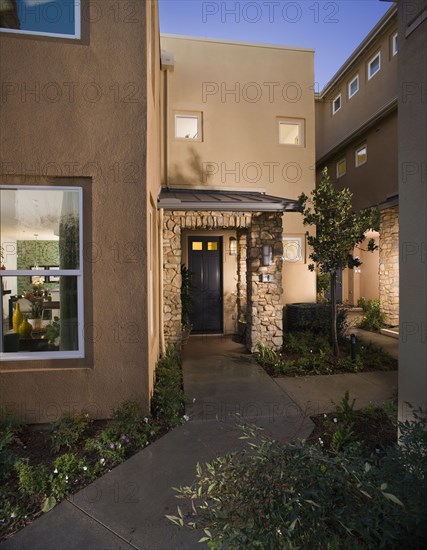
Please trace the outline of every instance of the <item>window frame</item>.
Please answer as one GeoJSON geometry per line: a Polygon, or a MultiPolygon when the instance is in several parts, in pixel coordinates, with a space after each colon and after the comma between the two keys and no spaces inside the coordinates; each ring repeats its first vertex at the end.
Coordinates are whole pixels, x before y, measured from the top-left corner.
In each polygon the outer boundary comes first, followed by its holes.
{"type": "Polygon", "coordinates": [[[392,36],[391,40],[391,44],[392,58],[398,54],[398,32],[396,31],[392,36]]]}
{"type": "Polygon", "coordinates": [[[279,145],[295,147],[305,147],[305,119],[296,118],[288,117],[278,117],[277,120],[278,142],[279,145]],[[299,130],[298,134],[299,138],[299,144],[291,143],[287,143],[280,141],[280,129],[282,124],[298,126],[299,130]]]}
{"type": "Polygon", "coordinates": [[[368,77],[368,81],[372,79],[375,75],[379,73],[381,69],[381,50],[379,50],[370,60],[368,63],[368,69],[367,67],[368,77]],[[371,67],[376,58],[379,60],[378,69],[375,73],[371,74],[371,67]]]}
{"type": "Polygon", "coordinates": [[[359,92],[360,88],[360,81],[359,74],[357,74],[353,79],[349,81],[348,86],[348,99],[350,99],[356,95],[359,92]],[[351,93],[351,88],[352,84],[356,81],[357,81],[357,89],[355,92],[351,93]]]}
{"type": "Polygon", "coordinates": [[[367,145],[366,143],[363,144],[356,148],[355,153],[355,167],[357,168],[367,163],[368,156],[367,145]],[[366,150],[366,157],[364,161],[360,163],[358,163],[358,152],[365,148],[366,150]]]}
{"type": "MultiPolygon", "coordinates": [[[[84,319],[84,273],[83,242],[83,188],[74,186],[18,185],[10,184],[0,184],[0,190],[23,190],[68,191],[77,191],[79,200],[79,269],[57,269],[53,270],[44,268],[36,271],[32,270],[0,270],[0,282],[3,277],[33,276],[36,274],[42,276],[75,276],[77,279],[77,309],[78,313],[77,317],[78,337],[79,350],[65,351],[53,351],[27,352],[23,351],[17,352],[3,352],[3,323],[0,327],[0,361],[37,361],[49,359],[55,359],[59,360],[68,359],[80,359],[85,358],[84,319]]],[[[0,304],[0,318],[3,319],[3,297],[1,297],[0,304]]]]}
{"type": "Polygon", "coordinates": [[[74,0],[74,11],[75,31],[73,35],[61,33],[55,33],[51,32],[16,29],[10,28],[0,27],[0,32],[4,33],[31,36],[39,36],[57,38],[63,38],[71,40],[80,40],[82,35],[81,24],[81,8],[82,0],[74,0]]]}
{"type": "Polygon", "coordinates": [[[341,91],[332,101],[332,116],[334,116],[342,107],[342,96],[341,91]],[[339,106],[336,110],[335,106],[335,103],[339,98],[339,106]]]}
{"type": "Polygon", "coordinates": [[[173,124],[174,124],[173,133],[175,141],[190,142],[203,142],[203,126],[202,122],[203,118],[202,116],[202,112],[198,111],[174,111],[173,124]],[[197,138],[177,137],[177,117],[183,117],[197,119],[197,138]]]}
{"type": "Polygon", "coordinates": [[[338,179],[345,176],[346,175],[346,157],[342,157],[336,164],[336,175],[337,179],[338,179]],[[344,173],[342,174],[339,173],[339,165],[344,162],[345,166],[344,173]]]}

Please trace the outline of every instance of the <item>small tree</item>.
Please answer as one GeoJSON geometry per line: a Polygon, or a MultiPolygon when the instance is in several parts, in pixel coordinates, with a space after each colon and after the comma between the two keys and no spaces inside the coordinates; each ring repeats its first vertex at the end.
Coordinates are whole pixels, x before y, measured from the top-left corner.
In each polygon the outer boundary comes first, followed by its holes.
{"type": "MultiPolygon", "coordinates": [[[[322,172],[320,184],[312,191],[310,199],[304,193],[299,196],[299,205],[304,218],[303,225],[316,225],[317,236],[309,236],[307,241],[313,250],[309,257],[316,263],[320,273],[330,274],[332,322],[332,339],[334,355],[339,356],[337,328],[336,283],[336,271],[348,267],[352,268],[361,265],[360,260],[352,256],[353,249],[365,239],[365,232],[370,229],[378,229],[379,223],[378,209],[374,208],[363,210],[359,213],[353,212],[352,203],[353,194],[346,188],[339,191],[335,190],[330,181],[326,167],[322,172]]],[[[376,247],[374,239],[370,239],[367,250],[373,251],[376,247]]],[[[315,271],[315,263],[308,266],[311,271],[315,271]]]]}

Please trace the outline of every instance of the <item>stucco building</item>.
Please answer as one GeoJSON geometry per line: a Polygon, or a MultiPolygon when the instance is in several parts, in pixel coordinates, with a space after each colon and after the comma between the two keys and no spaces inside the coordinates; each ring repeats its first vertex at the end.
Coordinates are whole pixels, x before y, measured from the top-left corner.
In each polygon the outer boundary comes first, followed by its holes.
{"type": "Polygon", "coordinates": [[[353,204],[357,210],[377,205],[380,209],[380,233],[370,232],[366,237],[375,239],[378,249],[373,253],[367,251],[364,245],[353,253],[362,260],[361,268],[347,269],[342,275],[342,288],[338,290],[343,302],[356,305],[360,297],[368,299],[379,299],[389,325],[398,325],[399,293],[398,239],[399,235],[398,178],[398,58],[399,46],[397,24],[397,6],[392,6],[316,98],[316,163],[318,178],[322,169],[326,166],[331,179],[338,188],[348,187],[354,194],[353,204]]]}

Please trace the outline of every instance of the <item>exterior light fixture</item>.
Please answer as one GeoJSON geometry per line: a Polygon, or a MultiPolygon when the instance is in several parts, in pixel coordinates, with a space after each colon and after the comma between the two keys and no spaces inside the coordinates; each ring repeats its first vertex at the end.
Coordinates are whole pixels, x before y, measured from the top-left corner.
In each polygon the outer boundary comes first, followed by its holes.
{"type": "Polygon", "coordinates": [[[268,266],[272,265],[273,261],[273,256],[272,245],[266,244],[264,244],[262,248],[262,254],[263,266],[268,266]]]}
{"type": "Polygon", "coordinates": [[[237,254],[237,242],[236,238],[232,237],[230,237],[229,242],[229,255],[234,256],[238,255],[237,254]]]}

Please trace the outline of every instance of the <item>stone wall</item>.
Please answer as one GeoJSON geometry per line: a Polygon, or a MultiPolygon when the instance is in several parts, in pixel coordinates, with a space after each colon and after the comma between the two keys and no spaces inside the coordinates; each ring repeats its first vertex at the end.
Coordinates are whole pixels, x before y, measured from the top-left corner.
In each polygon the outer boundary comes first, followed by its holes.
{"type": "Polygon", "coordinates": [[[248,272],[247,302],[248,306],[247,346],[250,351],[255,351],[258,343],[262,343],[276,350],[281,348],[283,344],[283,315],[280,300],[282,292],[282,267],[283,259],[282,224],[282,213],[263,213],[253,216],[252,224],[249,229],[248,256],[247,268],[248,272]],[[266,244],[271,244],[273,252],[273,260],[271,266],[263,266],[262,257],[262,247],[266,244]],[[272,280],[268,282],[262,282],[262,275],[270,275],[272,280]]]}
{"type": "Polygon", "coordinates": [[[399,228],[398,205],[381,211],[380,226],[379,268],[379,278],[380,298],[381,310],[385,313],[387,323],[396,327],[399,323],[399,228]]]}
{"type": "Polygon", "coordinates": [[[164,330],[166,343],[181,347],[181,301],[180,297],[181,283],[180,266],[182,262],[182,251],[181,234],[182,230],[223,229],[237,229],[238,250],[237,297],[239,314],[247,314],[247,347],[253,352],[259,341],[278,350],[282,345],[282,309],[280,305],[280,298],[282,291],[282,213],[223,212],[209,211],[164,211],[163,245],[164,315],[164,330]],[[271,244],[273,248],[273,264],[269,266],[262,266],[262,244],[271,244]],[[261,282],[262,273],[272,275],[272,282],[261,282]]]}

